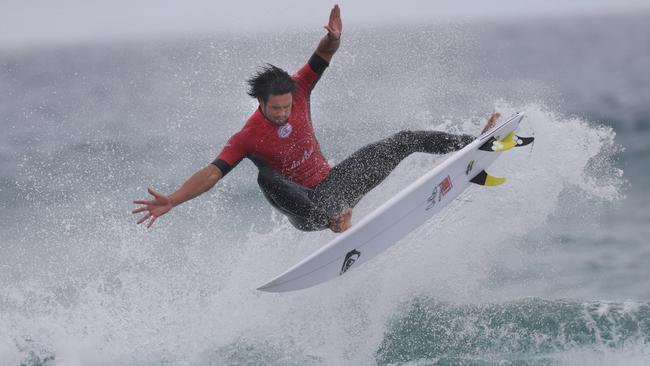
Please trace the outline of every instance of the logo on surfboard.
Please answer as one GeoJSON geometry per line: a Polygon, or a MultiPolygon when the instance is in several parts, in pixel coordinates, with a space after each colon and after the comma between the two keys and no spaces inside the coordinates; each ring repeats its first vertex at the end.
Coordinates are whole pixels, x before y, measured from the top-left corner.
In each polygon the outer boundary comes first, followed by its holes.
{"type": "Polygon", "coordinates": [[[472,171],[473,167],[475,161],[473,160],[471,160],[468,165],[466,169],[466,175],[470,175],[468,174],[472,171]]]}
{"type": "Polygon", "coordinates": [[[426,208],[427,211],[434,207],[436,203],[440,201],[453,187],[451,179],[448,174],[439,184],[435,186],[431,194],[427,199],[428,204],[426,208]]]}
{"type": "Polygon", "coordinates": [[[347,253],[344,260],[340,273],[340,275],[344,274],[355,262],[360,256],[360,252],[355,249],[353,249],[353,250],[347,253]]]}

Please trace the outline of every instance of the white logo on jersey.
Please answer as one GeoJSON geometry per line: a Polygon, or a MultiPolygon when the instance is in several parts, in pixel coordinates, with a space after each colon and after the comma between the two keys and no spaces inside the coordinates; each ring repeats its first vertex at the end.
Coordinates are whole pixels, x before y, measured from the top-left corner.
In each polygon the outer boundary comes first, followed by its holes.
{"type": "Polygon", "coordinates": [[[279,127],[277,132],[279,137],[281,138],[285,138],[289,136],[291,133],[293,129],[290,123],[287,123],[279,127]]]}
{"type": "Polygon", "coordinates": [[[307,160],[308,160],[313,153],[315,149],[314,150],[314,146],[311,146],[309,150],[305,150],[303,153],[303,157],[301,160],[295,161],[292,162],[290,170],[291,169],[295,169],[307,160]]]}

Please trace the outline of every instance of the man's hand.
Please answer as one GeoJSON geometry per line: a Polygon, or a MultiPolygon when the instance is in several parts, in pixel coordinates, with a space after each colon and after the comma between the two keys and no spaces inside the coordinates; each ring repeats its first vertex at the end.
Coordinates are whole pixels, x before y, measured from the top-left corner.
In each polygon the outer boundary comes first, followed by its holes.
{"type": "Polygon", "coordinates": [[[481,134],[483,134],[494,127],[496,124],[497,119],[502,115],[498,112],[494,112],[489,118],[481,134]]]}
{"type": "Polygon", "coordinates": [[[333,40],[339,40],[341,36],[342,30],[342,21],[340,15],[340,9],[338,5],[335,5],[332,9],[330,13],[328,25],[323,27],[328,31],[328,36],[333,40]]]}
{"type": "Polygon", "coordinates": [[[315,51],[315,53],[329,64],[331,61],[333,56],[339,48],[342,29],[342,21],[340,15],[340,9],[338,5],[335,5],[332,9],[330,13],[328,25],[324,26],[328,33],[320,41],[315,51]]]}
{"type": "Polygon", "coordinates": [[[151,227],[155,221],[158,217],[163,215],[172,209],[173,207],[172,203],[169,197],[157,192],[150,188],[148,188],[148,192],[155,198],[152,200],[138,200],[134,201],[135,204],[146,205],[132,211],[133,214],[148,211],[146,215],[141,218],[136,224],[140,224],[150,218],[152,218],[147,225],[147,228],[151,227]]]}

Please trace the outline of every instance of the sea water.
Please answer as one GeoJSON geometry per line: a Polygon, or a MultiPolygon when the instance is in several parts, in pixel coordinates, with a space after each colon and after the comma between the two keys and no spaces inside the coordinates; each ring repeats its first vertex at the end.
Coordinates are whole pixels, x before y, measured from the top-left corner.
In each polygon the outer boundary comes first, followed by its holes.
{"type": "MultiPolygon", "coordinates": [[[[359,28],[346,31],[342,46],[312,94],[312,118],[324,154],[334,165],[363,145],[404,129],[438,129],[456,133],[478,134],[491,111],[527,113],[520,134],[535,136],[535,145],[504,153],[489,172],[509,179],[505,185],[493,188],[471,187],[444,211],[377,258],[337,280],[299,292],[264,294],[254,289],[335,237],[332,232],[302,233],[267,204],[256,185],[255,165],[245,160],[208,193],[175,209],[148,229],[135,225],[132,200],[146,198],[147,186],[170,194],[197,170],[209,164],[257,106],[246,94],[245,79],[266,61],[294,72],[306,62],[322,34],[313,31],[213,36],[168,40],[92,43],[3,50],[0,61],[0,365],[643,365],[650,364],[650,208],[650,72],[649,15],[508,21],[499,23],[444,23],[385,28],[359,28]]],[[[446,158],[414,153],[355,208],[354,222],[446,158]]]]}

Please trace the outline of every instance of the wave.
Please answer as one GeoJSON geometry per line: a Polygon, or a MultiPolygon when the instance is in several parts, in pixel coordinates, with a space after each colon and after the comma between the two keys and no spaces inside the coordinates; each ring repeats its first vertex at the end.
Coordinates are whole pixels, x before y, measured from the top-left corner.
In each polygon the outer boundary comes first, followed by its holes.
{"type": "Polygon", "coordinates": [[[448,364],[464,360],[471,364],[501,361],[512,364],[525,359],[539,364],[553,359],[553,354],[586,349],[591,351],[624,349],[627,345],[646,345],[650,340],[650,303],[590,301],[582,302],[571,300],[547,300],[539,298],[528,298],[509,303],[469,305],[458,305],[438,302],[432,298],[415,298],[400,315],[391,320],[377,353],[378,364],[390,364],[420,360],[436,360],[435,364],[448,364]]]}
{"type": "MultiPolygon", "coordinates": [[[[536,357],[553,361],[590,347],[618,352],[632,342],[646,342],[648,304],[635,304],[635,310],[618,303],[529,300],[489,305],[490,299],[507,299],[534,295],[543,298],[556,298],[548,288],[549,276],[526,277],[528,273],[549,273],[547,263],[541,268],[519,243],[532,232],[541,231],[533,245],[552,248],[553,239],[546,227],[550,216],[592,211],[598,203],[619,201],[625,180],[612,157],[618,150],[612,129],[579,119],[560,116],[539,105],[513,106],[503,103],[497,107],[506,115],[520,109],[527,113],[522,134],[535,133],[536,145],[497,161],[492,172],[512,179],[494,195],[473,187],[440,215],[408,236],[401,243],[345,278],[300,292],[278,296],[259,294],[256,286],[330,240],[333,233],[300,233],[265,205],[249,178],[255,171],[240,170],[214,194],[233,202],[216,204],[209,196],[180,210],[152,231],[134,226],[125,194],[134,191],[123,184],[108,188],[102,175],[82,173],[99,165],[128,182],[135,167],[116,163],[118,156],[138,154],[123,144],[71,145],[62,155],[92,155],[85,166],[65,168],[48,181],[49,165],[32,164],[28,172],[46,193],[60,182],[94,182],[107,197],[97,199],[89,183],[75,191],[75,201],[47,193],[34,211],[13,223],[0,263],[0,277],[5,285],[0,300],[0,358],[12,365],[109,365],[116,364],[149,365],[165,363],[181,365],[226,364],[354,364],[363,365],[400,363],[447,364],[536,357]],[[606,311],[606,318],[596,318],[597,311],[606,311]],[[235,196],[244,187],[252,192],[235,196]],[[266,224],[242,225],[247,220],[266,224]]],[[[354,215],[361,217],[443,158],[419,153],[403,162],[388,180],[362,200],[354,215]]],[[[469,133],[476,132],[484,121],[479,117],[460,123],[452,119],[433,126],[414,126],[469,133]]],[[[563,287],[576,289],[586,272],[563,281],[563,287]]],[[[588,288],[579,297],[591,298],[588,288]]],[[[186,151],[181,145],[171,152],[186,151]]]]}
{"type": "MultiPolygon", "coordinates": [[[[403,305],[387,323],[383,338],[368,364],[391,365],[579,365],[587,364],[618,365],[641,365],[650,361],[650,303],[597,301],[553,300],[538,298],[527,298],[505,303],[477,304],[456,304],[441,302],[426,296],[419,296],[403,305]]],[[[140,365],[154,365],[166,360],[172,364],[203,365],[326,365],[336,363],[351,364],[349,357],[333,363],[332,356],[317,351],[301,349],[295,342],[279,343],[251,337],[240,337],[224,345],[201,351],[183,360],[161,357],[136,360],[140,357],[123,358],[122,362],[140,365]]],[[[14,342],[22,355],[19,362],[21,366],[53,366],[57,364],[57,355],[29,337],[22,337],[14,342]]],[[[115,364],[116,359],[94,360],[91,364],[115,364]]]]}

